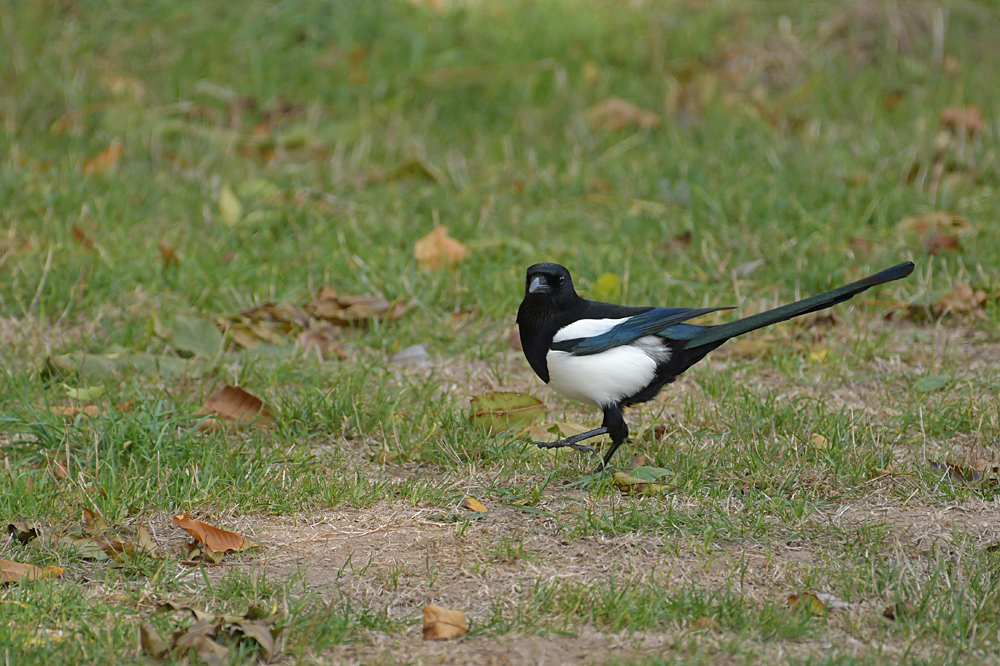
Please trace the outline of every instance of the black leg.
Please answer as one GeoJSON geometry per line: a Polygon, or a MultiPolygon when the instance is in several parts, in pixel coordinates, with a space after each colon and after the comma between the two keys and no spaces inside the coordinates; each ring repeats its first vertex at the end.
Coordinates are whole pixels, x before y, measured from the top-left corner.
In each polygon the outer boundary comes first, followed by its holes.
{"type": "Polygon", "coordinates": [[[604,421],[602,426],[612,438],[612,444],[610,448],[604,456],[600,467],[594,473],[600,473],[604,471],[613,455],[622,444],[627,440],[629,432],[627,425],[624,420],[622,409],[620,406],[616,405],[604,409],[604,421]]]}
{"type": "Polygon", "coordinates": [[[594,452],[594,448],[592,447],[579,444],[578,442],[609,433],[608,429],[604,426],[563,439],[550,442],[532,442],[540,448],[563,448],[568,447],[579,451],[590,452],[594,452]]]}

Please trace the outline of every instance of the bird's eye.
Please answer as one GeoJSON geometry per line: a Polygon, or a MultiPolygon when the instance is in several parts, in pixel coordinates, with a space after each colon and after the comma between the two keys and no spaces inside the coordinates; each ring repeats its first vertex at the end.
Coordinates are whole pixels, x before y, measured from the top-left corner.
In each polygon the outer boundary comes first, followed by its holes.
{"type": "Polygon", "coordinates": [[[559,276],[558,280],[558,284],[562,286],[565,282],[565,277],[563,276],[559,276]]]}

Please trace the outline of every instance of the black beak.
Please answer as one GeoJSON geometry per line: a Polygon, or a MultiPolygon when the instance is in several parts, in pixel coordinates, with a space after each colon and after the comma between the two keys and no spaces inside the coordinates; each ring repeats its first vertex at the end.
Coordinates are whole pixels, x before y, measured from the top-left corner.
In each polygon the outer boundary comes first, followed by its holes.
{"type": "Polygon", "coordinates": [[[536,276],[531,281],[528,287],[528,293],[535,294],[542,294],[551,292],[551,288],[543,276],[536,276]]]}

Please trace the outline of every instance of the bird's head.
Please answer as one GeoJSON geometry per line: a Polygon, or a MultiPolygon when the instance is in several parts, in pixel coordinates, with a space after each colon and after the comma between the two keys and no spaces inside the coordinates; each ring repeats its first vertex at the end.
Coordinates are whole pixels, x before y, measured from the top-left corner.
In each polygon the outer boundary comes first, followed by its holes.
{"type": "Polygon", "coordinates": [[[560,265],[552,263],[543,263],[533,265],[527,269],[525,287],[525,301],[529,300],[550,303],[560,309],[571,306],[579,298],[574,289],[572,279],[567,269],[560,265]]]}

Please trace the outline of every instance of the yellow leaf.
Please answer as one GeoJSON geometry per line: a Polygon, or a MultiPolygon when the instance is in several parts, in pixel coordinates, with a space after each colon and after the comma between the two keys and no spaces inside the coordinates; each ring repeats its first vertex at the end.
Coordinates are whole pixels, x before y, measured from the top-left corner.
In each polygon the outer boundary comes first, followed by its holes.
{"type": "Polygon", "coordinates": [[[463,636],[467,633],[467,624],[464,611],[446,609],[437,605],[431,604],[423,608],[423,634],[424,640],[440,640],[457,638],[463,636]]]}
{"type": "Polygon", "coordinates": [[[62,385],[70,399],[84,401],[93,401],[105,393],[105,387],[101,385],[83,388],[74,388],[64,384],[62,385]]]}
{"type": "Polygon", "coordinates": [[[231,227],[236,225],[242,216],[243,206],[228,184],[224,184],[219,191],[219,209],[221,217],[226,224],[231,227]]]}
{"type": "Polygon", "coordinates": [[[470,256],[470,251],[460,242],[448,236],[447,229],[443,226],[438,226],[429,234],[416,241],[414,251],[417,262],[422,268],[437,269],[444,267],[455,267],[462,261],[470,256]]]}
{"type": "Polygon", "coordinates": [[[123,153],[123,148],[120,142],[116,138],[108,147],[86,162],[84,166],[84,175],[89,176],[94,174],[107,172],[114,168],[119,160],[123,153]]]}
{"type": "Polygon", "coordinates": [[[822,450],[828,448],[828,440],[822,435],[817,433],[812,435],[812,443],[815,448],[822,450]]]}
{"type": "Polygon", "coordinates": [[[788,605],[791,609],[802,611],[812,616],[823,617],[827,616],[829,611],[826,605],[815,595],[811,593],[805,593],[801,595],[790,595],[787,600],[788,605]]]}
{"type": "Polygon", "coordinates": [[[484,513],[488,511],[484,505],[472,497],[466,496],[460,504],[461,507],[475,512],[484,513]]]}
{"type": "Polygon", "coordinates": [[[828,355],[829,351],[826,347],[818,347],[813,349],[810,353],[809,358],[810,362],[815,362],[820,363],[825,361],[828,355]]]}

